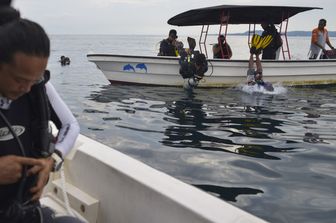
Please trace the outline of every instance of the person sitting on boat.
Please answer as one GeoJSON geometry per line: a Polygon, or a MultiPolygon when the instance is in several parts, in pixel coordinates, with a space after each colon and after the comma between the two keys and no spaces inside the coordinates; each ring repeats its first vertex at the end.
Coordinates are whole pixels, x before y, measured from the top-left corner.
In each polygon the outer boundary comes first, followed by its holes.
{"type": "Polygon", "coordinates": [[[268,82],[264,82],[263,77],[263,71],[261,62],[260,57],[260,50],[253,50],[253,48],[251,48],[249,62],[249,64],[247,72],[247,84],[251,86],[255,85],[256,84],[259,86],[263,86],[266,90],[271,91],[275,90],[274,89],[271,83],[268,82]],[[256,69],[255,71],[254,64],[254,57],[253,55],[257,56],[256,57],[256,69]]]}
{"type": "Polygon", "coordinates": [[[325,28],[327,21],[324,19],[320,19],[317,28],[313,29],[312,33],[310,50],[309,57],[309,59],[317,59],[318,57],[321,59],[327,59],[325,46],[326,44],[332,49],[334,49],[330,42],[327,29],[325,28]],[[320,58],[319,56],[320,54],[320,58]]]}
{"type": "Polygon", "coordinates": [[[262,59],[273,59],[273,60],[277,58],[277,52],[280,48],[282,45],[282,41],[281,37],[273,23],[262,22],[261,25],[264,30],[262,34],[262,37],[269,36],[269,35],[272,36],[272,40],[269,44],[269,45],[264,48],[262,52],[262,59]]]}
{"type": "Polygon", "coordinates": [[[177,33],[178,32],[174,29],[172,29],[169,31],[169,35],[167,39],[163,39],[160,43],[160,47],[159,51],[158,56],[177,56],[176,53],[177,48],[176,47],[176,39],[178,38],[177,33]]]}
{"type": "Polygon", "coordinates": [[[232,56],[232,51],[229,45],[226,40],[225,36],[224,35],[220,35],[218,38],[218,43],[213,45],[213,58],[228,59],[230,59],[232,56]]]}

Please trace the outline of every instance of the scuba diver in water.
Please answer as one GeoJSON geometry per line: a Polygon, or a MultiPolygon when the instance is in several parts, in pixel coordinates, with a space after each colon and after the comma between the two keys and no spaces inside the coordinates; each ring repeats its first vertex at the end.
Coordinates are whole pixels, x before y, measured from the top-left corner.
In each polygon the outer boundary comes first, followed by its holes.
{"type": "Polygon", "coordinates": [[[188,37],[188,39],[189,49],[187,49],[179,50],[180,58],[179,62],[180,64],[180,68],[179,72],[181,75],[185,80],[184,88],[188,89],[192,89],[196,87],[201,79],[204,77],[204,73],[207,72],[208,68],[208,64],[205,55],[194,50],[194,49],[196,45],[195,39],[188,37]]]}
{"type": "Polygon", "coordinates": [[[59,62],[60,62],[62,66],[69,65],[70,65],[70,58],[68,57],[66,57],[62,55],[60,58],[59,62]]]}
{"type": "Polygon", "coordinates": [[[255,34],[252,38],[252,44],[250,50],[250,55],[248,68],[247,73],[247,84],[251,86],[257,84],[258,86],[262,86],[268,91],[274,91],[272,84],[268,82],[264,82],[263,77],[263,70],[260,58],[260,55],[262,51],[262,49],[266,47],[273,40],[269,37],[267,37],[263,38],[255,34]],[[256,65],[256,69],[254,69],[254,54],[256,57],[256,62],[255,60],[256,65]]]}

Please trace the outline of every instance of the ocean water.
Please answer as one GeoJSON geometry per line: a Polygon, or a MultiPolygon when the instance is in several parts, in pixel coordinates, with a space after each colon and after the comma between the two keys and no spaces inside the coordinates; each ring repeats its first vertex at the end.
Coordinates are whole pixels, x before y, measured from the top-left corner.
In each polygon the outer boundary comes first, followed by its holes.
{"type": "MultiPolygon", "coordinates": [[[[80,122],[81,133],[99,141],[135,158],[151,166],[210,193],[270,222],[335,222],[336,216],[336,86],[323,87],[289,88],[278,86],[273,94],[251,91],[242,85],[233,88],[217,89],[197,89],[192,93],[185,92],[182,88],[115,85],[110,85],[101,72],[91,63],[87,61],[86,54],[90,52],[139,55],[156,55],[159,42],[164,36],[75,36],[60,35],[52,37],[52,53],[48,66],[52,74],[52,82],[80,122]],[[57,62],[62,54],[71,58],[71,65],[63,67],[57,62]]],[[[289,37],[293,59],[306,58],[310,41],[308,37],[289,37]]],[[[236,59],[248,59],[248,53],[246,37],[230,36],[228,39],[236,59]]],[[[210,42],[216,38],[210,36],[210,42]]]]}

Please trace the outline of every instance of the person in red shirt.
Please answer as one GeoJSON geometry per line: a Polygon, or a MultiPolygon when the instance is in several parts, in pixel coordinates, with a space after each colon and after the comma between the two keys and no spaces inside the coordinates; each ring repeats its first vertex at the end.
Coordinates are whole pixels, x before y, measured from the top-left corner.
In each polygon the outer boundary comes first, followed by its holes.
{"type": "Polygon", "coordinates": [[[312,33],[310,50],[309,59],[316,59],[318,58],[323,59],[327,59],[325,45],[327,44],[331,49],[335,49],[334,48],[330,42],[327,29],[325,28],[327,23],[326,19],[321,19],[320,18],[319,23],[317,28],[313,29],[312,33]]]}
{"type": "Polygon", "coordinates": [[[213,58],[228,59],[230,59],[232,56],[232,51],[229,45],[226,40],[225,36],[224,35],[220,35],[218,38],[218,43],[213,45],[213,58]]]}

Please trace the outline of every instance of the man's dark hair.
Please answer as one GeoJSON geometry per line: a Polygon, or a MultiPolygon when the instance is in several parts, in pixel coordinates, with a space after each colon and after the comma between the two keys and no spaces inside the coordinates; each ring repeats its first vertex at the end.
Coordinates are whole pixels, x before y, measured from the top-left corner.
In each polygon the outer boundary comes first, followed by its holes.
{"type": "Polygon", "coordinates": [[[9,6],[0,6],[0,26],[1,26],[9,22],[11,22],[20,18],[20,12],[15,9],[9,6]]]}
{"type": "Polygon", "coordinates": [[[8,63],[12,62],[14,53],[20,52],[32,56],[45,57],[49,57],[50,53],[50,42],[49,38],[42,27],[36,23],[32,21],[25,19],[18,19],[4,25],[0,27],[0,63],[8,63]]]}
{"type": "Polygon", "coordinates": [[[177,37],[177,31],[175,29],[171,29],[169,32],[169,36],[173,36],[177,37]]]}
{"type": "Polygon", "coordinates": [[[321,19],[320,18],[319,23],[324,23],[325,25],[327,21],[325,20],[327,19],[321,19]]]}
{"type": "Polygon", "coordinates": [[[5,6],[10,6],[11,2],[11,0],[0,0],[0,7],[5,6]]]}

